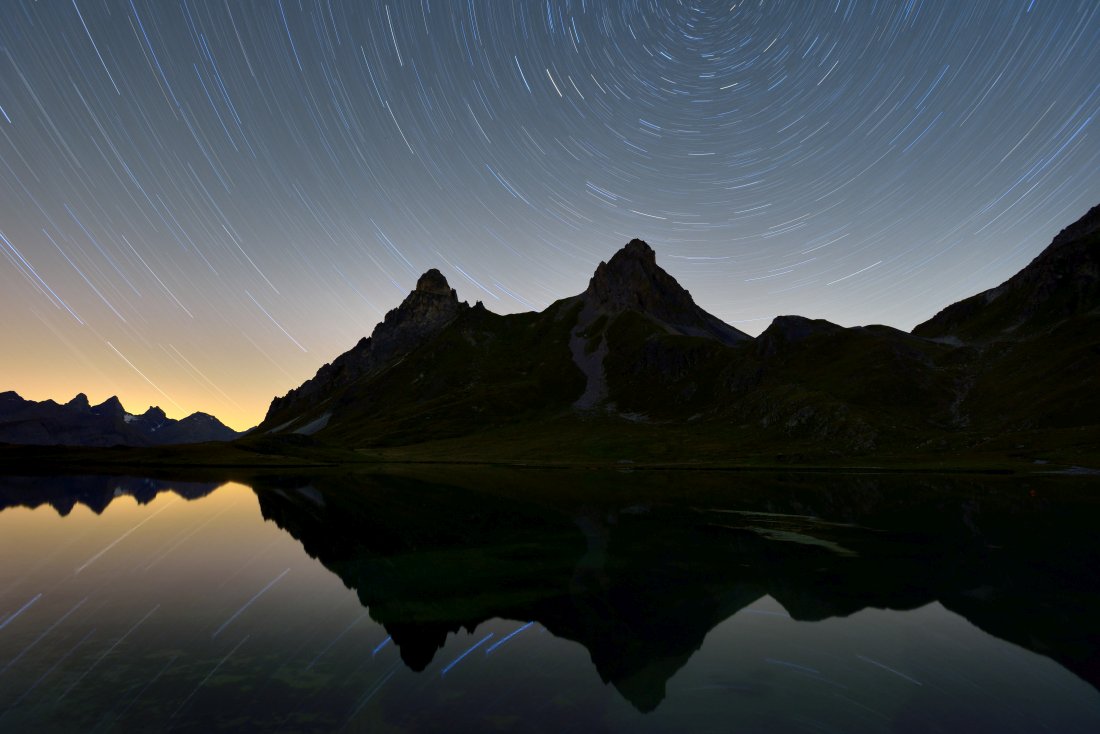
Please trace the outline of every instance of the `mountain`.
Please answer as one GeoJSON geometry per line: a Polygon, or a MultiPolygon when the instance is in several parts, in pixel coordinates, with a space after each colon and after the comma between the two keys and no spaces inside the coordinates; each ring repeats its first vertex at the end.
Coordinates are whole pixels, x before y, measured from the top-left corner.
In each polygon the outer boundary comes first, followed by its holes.
{"type": "Polygon", "coordinates": [[[304,424],[298,419],[302,413],[315,407],[318,402],[327,403],[333,393],[383,369],[433,337],[460,315],[470,311],[470,306],[458,301],[456,293],[438,270],[432,269],[420,277],[415,288],[399,307],[389,312],[370,337],[362,339],[356,346],[319,370],[316,376],[272,403],[264,421],[265,426],[275,426],[272,430],[279,431],[294,425],[294,432],[310,434],[324,427],[329,413],[321,413],[314,421],[304,424]]]}
{"type": "Polygon", "coordinates": [[[145,413],[138,415],[127,413],[118,398],[113,396],[95,406],[90,405],[87,396],[81,393],[63,405],[50,400],[39,402],[24,399],[13,391],[0,393],[0,443],[40,445],[109,446],[117,445],[150,446],[232,440],[242,435],[226,426],[213,416],[198,412],[179,420],[171,419],[158,407],[150,407],[145,413]]]}
{"type": "Polygon", "coordinates": [[[315,377],[274,401],[255,434],[283,433],[316,434],[353,442],[372,435],[392,443],[465,432],[471,421],[477,424],[538,420],[577,410],[605,412],[620,385],[606,380],[604,357],[616,358],[642,333],[723,350],[751,342],[751,338],[698,307],[687,292],[657,264],[652,248],[636,239],[598,268],[584,293],[555,302],[544,312],[502,316],[488,312],[480,302],[471,307],[459,300],[442,275],[433,269],[421,277],[415,290],[378,325],[372,335],[318,371],[315,377]]]}
{"type": "Polygon", "coordinates": [[[1061,232],[1028,266],[1000,285],[947,307],[931,319],[915,327],[913,333],[922,337],[965,342],[986,342],[999,339],[1019,339],[1037,335],[1071,318],[1096,311],[1100,304],[1100,204],[1061,232]]]}
{"type": "Polygon", "coordinates": [[[295,433],[300,441],[362,449],[419,446],[421,454],[451,458],[614,458],[637,456],[669,461],[765,454],[793,462],[815,456],[942,451],[1043,451],[1066,443],[1065,430],[1078,431],[1069,443],[1094,454],[1100,423],[1100,392],[1095,389],[1100,364],[1100,206],[1060,233],[1030,265],[999,287],[957,303],[908,333],[885,326],[848,327],[794,315],[780,316],[755,340],[702,309],[658,262],[652,247],[636,238],[598,267],[583,293],[557,301],[541,312],[501,316],[461,301],[438,270],[424,273],[413,292],[366,338],[299,387],[274,401],[254,435],[259,440],[295,433]]]}
{"type": "Polygon", "coordinates": [[[645,241],[634,239],[612,257],[610,261],[599,264],[585,292],[578,297],[587,312],[598,316],[631,310],[641,313],[673,334],[711,338],[727,345],[732,345],[751,339],[748,335],[722,322],[696,305],[687,290],[683,289],[669,274],[657,265],[655,252],[645,241]]]}
{"type": "Polygon", "coordinates": [[[1030,264],[1001,285],[954,304],[914,329],[914,335],[959,346],[956,352],[968,367],[959,402],[962,413],[971,415],[978,424],[1002,430],[1006,428],[1077,430],[1100,422],[1100,393],[1097,389],[1097,376],[1100,372],[1100,205],[1061,232],[1030,264]]]}

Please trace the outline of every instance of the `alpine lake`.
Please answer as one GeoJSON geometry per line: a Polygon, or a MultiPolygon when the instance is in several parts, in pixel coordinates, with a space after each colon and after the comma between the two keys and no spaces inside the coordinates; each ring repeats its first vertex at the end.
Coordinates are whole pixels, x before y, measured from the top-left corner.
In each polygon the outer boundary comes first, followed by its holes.
{"type": "Polygon", "coordinates": [[[0,476],[0,731],[9,732],[571,732],[1098,732],[1100,724],[1100,485],[1088,477],[841,473],[789,473],[563,470],[449,466],[397,467],[309,474],[274,472],[187,480],[105,476],[0,476]]]}

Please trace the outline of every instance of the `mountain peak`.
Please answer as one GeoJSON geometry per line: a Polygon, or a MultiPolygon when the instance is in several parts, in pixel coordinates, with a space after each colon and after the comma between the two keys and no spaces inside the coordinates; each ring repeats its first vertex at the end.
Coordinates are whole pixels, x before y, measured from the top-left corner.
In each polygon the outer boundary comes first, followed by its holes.
{"type": "Polygon", "coordinates": [[[458,297],[450,287],[447,280],[438,269],[432,268],[421,275],[416,284],[415,292],[427,293],[449,297],[451,296],[458,297]]]}
{"type": "Polygon", "coordinates": [[[654,250],[643,240],[633,239],[606,262],[601,262],[590,281],[586,294],[594,298],[597,306],[631,308],[649,312],[653,306],[659,307],[663,303],[678,308],[691,303],[690,294],[657,264],[654,250]]]}
{"type": "Polygon", "coordinates": [[[772,356],[790,346],[804,342],[816,336],[831,336],[843,331],[843,327],[822,319],[811,319],[796,315],[782,315],[775,317],[767,329],[758,336],[755,349],[758,353],[767,356],[772,356]]]}
{"type": "Polygon", "coordinates": [[[149,421],[162,422],[167,419],[165,412],[158,406],[151,406],[141,417],[149,421]]]}
{"type": "Polygon", "coordinates": [[[644,240],[634,238],[607,261],[599,264],[583,296],[590,306],[602,311],[636,310],[654,318],[678,333],[696,336],[711,336],[729,345],[749,338],[698,307],[687,290],[657,264],[655,251],[644,240]]]}
{"type": "Polygon", "coordinates": [[[17,392],[9,390],[9,391],[0,392],[0,410],[9,409],[18,409],[28,402],[20,396],[17,392]]]}
{"type": "Polygon", "coordinates": [[[116,396],[111,396],[101,403],[91,408],[97,414],[115,414],[122,415],[125,411],[118,397],[116,396]]]}
{"type": "Polygon", "coordinates": [[[89,410],[90,406],[89,399],[85,393],[81,392],[74,396],[66,405],[66,407],[74,408],[80,410],[89,410]]]}
{"type": "Polygon", "coordinates": [[[639,259],[655,265],[656,261],[655,251],[644,241],[635,237],[623,247],[613,258],[618,257],[630,257],[639,259]]]}

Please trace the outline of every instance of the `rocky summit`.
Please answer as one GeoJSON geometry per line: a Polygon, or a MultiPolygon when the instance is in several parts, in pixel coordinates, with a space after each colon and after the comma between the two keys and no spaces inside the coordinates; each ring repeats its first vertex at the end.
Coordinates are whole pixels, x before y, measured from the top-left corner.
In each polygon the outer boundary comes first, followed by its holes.
{"type": "Polygon", "coordinates": [[[668,332],[691,336],[710,337],[730,345],[749,339],[748,335],[722,322],[696,305],[689,292],[656,263],[656,253],[645,241],[633,239],[607,262],[600,263],[581,298],[592,313],[600,314],[636,311],[661,324],[668,332]]]}
{"type": "Polygon", "coordinates": [[[362,339],[350,350],[319,369],[315,376],[283,397],[274,399],[262,425],[268,430],[293,427],[298,433],[314,433],[328,422],[323,412],[306,425],[294,419],[315,407],[318,401],[325,403],[337,392],[385,367],[393,360],[399,359],[437,334],[460,314],[470,308],[467,304],[459,302],[456,293],[437,269],[430,269],[419,278],[415,288],[396,309],[389,311],[370,337],[362,339]]]}
{"type": "Polygon", "coordinates": [[[797,315],[780,316],[755,340],[702,309],[659,263],[655,250],[636,238],[597,267],[584,292],[555,302],[542,312],[502,315],[462,302],[438,270],[425,272],[414,289],[367,337],[286,396],[275,399],[254,437],[304,434],[317,444],[356,448],[416,447],[416,456],[550,458],[567,453],[598,457],[641,455],[652,460],[754,452],[796,457],[955,450],[1026,451],[1058,444],[1065,430],[1075,430],[1075,446],[1095,448],[1100,401],[1095,375],[1100,374],[1100,210],[1099,206],[1059,234],[1030,265],[1002,285],[953,305],[909,333],[885,326],[847,327],[797,315]]]}

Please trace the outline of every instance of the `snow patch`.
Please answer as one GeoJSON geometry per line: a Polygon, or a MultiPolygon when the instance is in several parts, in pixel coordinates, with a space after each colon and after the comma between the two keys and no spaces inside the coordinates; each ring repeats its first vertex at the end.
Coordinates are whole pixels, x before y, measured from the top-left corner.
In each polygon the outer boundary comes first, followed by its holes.
{"type": "Polygon", "coordinates": [[[125,423],[129,424],[133,422],[139,418],[134,415],[128,413],[124,413],[123,419],[125,423]]]}
{"type": "Polygon", "coordinates": [[[280,432],[299,420],[302,416],[298,416],[286,422],[267,431],[266,433],[269,434],[280,432]]]}
{"type": "Polygon", "coordinates": [[[577,323],[571,333],[569,344],[574,362],[586,377],[586,387],[584,392],[573,404],[574,409],[585,411],[594,409],[607,398],[608,390],[603,366],[603,362],[609,350],[605,335],[601,337],[601,341],[597,349],[590,353],[586,352],[587,341],[583,332],[595,321],[598,313],[587,304],[579,315],[577,323]]]}
{"type": "Polygon", "coordinates": [[[326,427],[331,416],[331,411],[328,411],[318,418],[296,430],[292,433],[303,435],[311,435],[326,427]]]}

